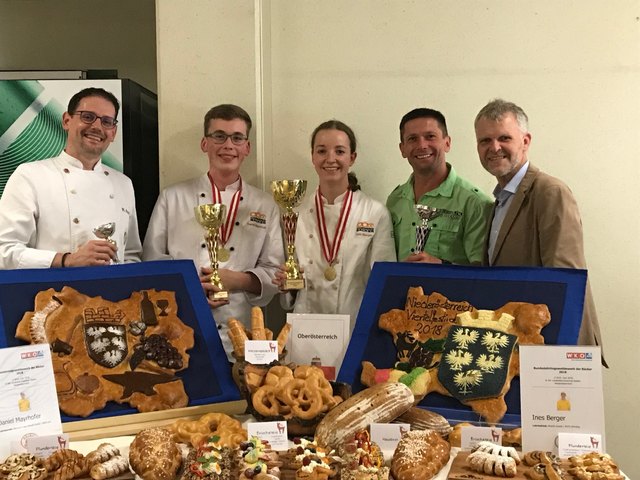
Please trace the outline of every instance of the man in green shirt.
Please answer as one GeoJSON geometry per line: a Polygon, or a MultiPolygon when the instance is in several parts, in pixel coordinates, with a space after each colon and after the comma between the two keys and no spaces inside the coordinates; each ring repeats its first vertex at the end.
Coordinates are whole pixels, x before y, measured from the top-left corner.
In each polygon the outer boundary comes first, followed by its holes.
{"type": "Polygon", "coordinates": [[[406,183],[396,187],[387,200],[387,206],[392,216],[398,260],[430,263],[481,264],[489,217],[493,203],[491,199],[472,184],[458,176],[454,168],[444,159],[451,148],[451,139],[448,134],[445,117],[438,111],[426,108],[417,108],[406,114],[400,122],[400,150],[414,170],[406,183]],[[415,209],[416,203],[438,209],[437,216],[429,222],[430,233],[423,251],[416,251],[416,226],[422,223],[415,209]]]}

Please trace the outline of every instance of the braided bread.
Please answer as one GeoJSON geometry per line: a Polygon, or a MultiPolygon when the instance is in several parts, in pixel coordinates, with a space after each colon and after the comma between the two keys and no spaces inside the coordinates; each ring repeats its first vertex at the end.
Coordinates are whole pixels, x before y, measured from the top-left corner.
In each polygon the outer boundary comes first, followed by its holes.
{"type": "Polygon", "coordinates": [[[427,480],[436,475],[449,460],[450,454],[450,445],[435,432],[430,430],[416,430],[405,433],[398,444],[393,456],[391,467],[392,474],[395,480],[407,480],[416,479],[427,480]]]}

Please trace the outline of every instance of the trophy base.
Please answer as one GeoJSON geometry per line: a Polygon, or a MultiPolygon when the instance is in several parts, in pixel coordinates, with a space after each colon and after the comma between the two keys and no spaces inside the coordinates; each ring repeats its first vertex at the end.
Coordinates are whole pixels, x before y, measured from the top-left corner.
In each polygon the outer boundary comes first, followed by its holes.
{"type": "Polygon", "coordinates": [[[286,290],[299,290],[304,289],[304,280],[305,279],[302,278],[298,279],[285,279],[283,285],[283,289],[286,290]]]}
{"type": "Polygon", "coordinates": [[[229,296],[229,295],[228,291],[224,290],[216,292],[214,292],[210,293],[209,298],[212,300],[228,300],[229,296]]]}

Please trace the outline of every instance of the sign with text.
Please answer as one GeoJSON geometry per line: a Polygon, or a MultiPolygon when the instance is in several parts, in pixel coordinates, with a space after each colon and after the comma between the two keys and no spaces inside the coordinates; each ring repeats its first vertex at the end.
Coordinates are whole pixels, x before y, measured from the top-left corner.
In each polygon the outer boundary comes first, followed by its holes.
{"type": "Polygon", "coordinates": [[[11,442],[18,442],[24,449],[26,438],[39,435],[54,435],[61,434],[62,430],[50,350],[48,344],[40,344],[0,349],[0,404],[0,458],[6,458],[11,452],[11,442]]]}
{"type": "Polygon", "coordinates": [[[410,424],[404,423],[394,423],[390,424],[370,423],[371,441],[378,444],[386,459],[390,460],[391,459],[399,441],[404,434],[410,431],[410,424]]]}
{"type": "Polygon", "coordinates": [[[323,369],[328,380],[335,380],[336,375],[340,368],[349,342],[350,320],[350,315],[308,314],[294,314],[288,313],[287,322],[293,326],[288,341],[289,360],[295,363],[305,365],[315,365],[323,369]]]}
{"type": "Polygon", "coordinates": [[[558,445],[559,457],[566,458],[573,456],[581,455],[592,452],[604,453],[602,446],[602,440],[601,435],[584,433],[580,434],[568,433],[558,433],[558,445]]]}
{"type": "Polygon", "coordinates": [[[600,348],[588,346],[527,346],[521,345],[520,351],[521,407],[523,436],[523,451],[538,450],[558,452],[558,433],[586,434],[597,434],[602,436],[602,451],[606,451],[604,443],[604,423],[601,357],[600,348]]]}
{"type": "Polygon", "coordinates": [[[249,363],[257,365],[265,365],[278,360],[278,342],[274,340],[250,340],[245,342],[245,360],[249,363]]]}
{"type": "Polygon", "coordinates": [[[468,426],[461,429],[461,448],[464,450],[471,450],[477,446],[477,444],[483,441],[487,441],[498,445],[502,445],[502,428],[496,427],[484,427],[468,426]]]}
{"type": "Polygon", "coordinates": [[[273,450],[283,451],[288,449],[289,447],[287,432],[287,425],[286,421],[277,421],[273,422],[250,422],[246,424],[249,438],[256,437],[261,440],[269,442],[273,450]]]}

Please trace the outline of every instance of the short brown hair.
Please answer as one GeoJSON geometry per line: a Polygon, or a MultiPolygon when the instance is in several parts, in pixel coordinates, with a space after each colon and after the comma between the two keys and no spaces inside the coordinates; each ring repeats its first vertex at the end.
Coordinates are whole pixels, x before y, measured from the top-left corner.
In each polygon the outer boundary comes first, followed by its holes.
{"type": "Polygon", "coordinates": [[[245,122],[247,129],[246,134],[249,135],[252,124],[249,114],[242,108],[236,105],[230,104],[221,104],[210,109],[206,114],[204,118],[204,135],[208,134],[208,127],[211,119],[231,120],[240,119],[245,122]]]}

